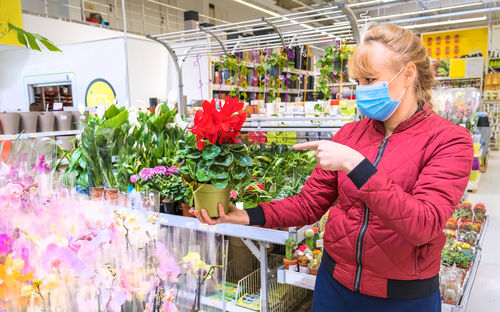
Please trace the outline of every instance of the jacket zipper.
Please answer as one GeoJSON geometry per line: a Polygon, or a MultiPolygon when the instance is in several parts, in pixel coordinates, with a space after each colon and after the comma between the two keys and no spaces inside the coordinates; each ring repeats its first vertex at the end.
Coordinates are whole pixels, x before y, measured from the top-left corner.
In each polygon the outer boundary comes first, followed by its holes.
{"type": "MultiPolygon", "coordinates": [[[[365,203],[364,207],[363,220],[362,226],[359,233],[356,246],[356,261],[357,265],[356,270],[354,286],[354,291],[359,292],[362,272],[362,250],[364,238],[368,227],[369,217],[369,210],[365,203]]],[[[375,160],[373,164],[376,168],[378,166],[385,150],[388,140],[389,136],[386,136],[380,143],[378,147],[379,149],[375,160]]]]}

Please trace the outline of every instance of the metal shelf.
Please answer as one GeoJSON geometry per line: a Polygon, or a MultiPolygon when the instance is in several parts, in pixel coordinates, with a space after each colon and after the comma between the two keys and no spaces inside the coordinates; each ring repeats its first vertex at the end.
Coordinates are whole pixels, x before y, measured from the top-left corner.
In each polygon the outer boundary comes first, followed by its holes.
{"type": "MultiPolygon", "coordinates": [[[[301,74],[305,75],[314,76],[320,76],[320,73],[316,71],[311,70],[297,69],[298,68],[291,69],[283,68],[282,72],[286,72],[299,75],[301,74]]],[[[242,63],[244,64],[249,68],[254,68],[259,65],[262,63],[258,62],[254,62],[250,61],[251,62],[245,61],[241,61],[238,63],[242,63]]],[[[213,57],[215,63],[216,62],[220,60],[218,57],[213,57]]]]}
{"type": "Polygon", "coordinates": [[[440,77],[435,77],[435,80],[442,81],[452,81],[469,80],[480,80],[483,78],[479,77],[476,77],[460,78],[441,77],[440,77]]]}
{"type": "Polygon", "coordinates": [[[277,271],[277,279],[278,283],[291,285],[312,290],[314,290],[316,280],[316,276],[308,274],[293,271],[285,270],[284,266],[280,266],[277,271]]]}
{"type": "MultiPolygon", "coordinates": [[[[211,87],[213,92],[222,91],[231,91],[235,88],[239,88],[238,86],[234,85],[216,84],[212,84],[211,87]]],[[[297,94],[307,92],[314,92],[317,90],[309,89],[279,89],[279,92],[282,94],[288,93],[293,94],[297,94]]],[[[266,92],[266,90],[261,88],[261,87],[252,86],[248,86],[248,87],[240,89],[240,92],[251,92],[262,93],[266,92]]]]}
{"type": "Polygon", "coordinates": [[[77,135],[81,133],[81,130],[71,130],[67,131],[58,131],[48,132],[28,133],[24,134],[8,135],[0,135],[0,141],[5,140],[11,140],[24,139],[37,138],[55,136],[77,135]]]}
{"type": "Polygon", "coordinates": [[[211,231],[218,234],[254,240],[258,241],[283,245],[286,239],[290,236],[289,232],[256,227],[231,224],[220,224],[212,226],[200,223],[197,219],[193,218],[167,214],[160,214],[159,221],[159,225],[178,227],[201,231],[211,231]]]}
{"type": "MultiPolygon", "coordinates": [[[[219,299],[215,298],[202,296],[201,299],[201,304],[205,306],[207,306],[218,309],[223,311],[236,312],[254,312],[254,310],[249,309],[242,307],[239,306],[231,302],[225,302],[219,299]]],[[[180,292],[176,295],[181,298],[186,298],[189,296],[184,292],[180,292]]]]}

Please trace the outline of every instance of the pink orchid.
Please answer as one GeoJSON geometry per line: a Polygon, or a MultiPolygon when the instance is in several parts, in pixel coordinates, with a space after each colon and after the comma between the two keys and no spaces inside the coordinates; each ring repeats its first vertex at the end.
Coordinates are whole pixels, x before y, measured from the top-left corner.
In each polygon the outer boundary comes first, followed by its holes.
{"type": "Polygon", "coordinates": [[[102,298],[102,300],[106,305],[107,303],[106,311],[117,312],[123,311],[122,310],[122,305],[126,302],[127,298],[127,297],[126,293],[122,290],[115,287],[109,289],[106,287],[101,287],[100,290],[102,298]]]}
{"type": "Polygon", "coordinates": [[[10,253],[12,246],[12,238],[8,235],[4,233],[0,234],[0,257],[3,256],[5,256],[10,253]]]}
{"type": "Polygon", "coordinates": [[[84,271],[85,265],[81,259],[77,257],[77,256],[72,250],[67,247],[60,247],[54,243],[50,243],[42,254],[40,259],[42,264],[47,271],[48,272],[55,268],[60,268],[62,267],[73,270],[75,273],[80,274],[84,271]]]}
{"type": "Polygon", "coordinates": [[[159,277],[165,281],[172,282],[176,282],[177,278],[180,273],[180,268],[178,264],[173,257],[169,255],[163,243],[155,243],[155,254],[158,260],[158,273],[159,277]]]}

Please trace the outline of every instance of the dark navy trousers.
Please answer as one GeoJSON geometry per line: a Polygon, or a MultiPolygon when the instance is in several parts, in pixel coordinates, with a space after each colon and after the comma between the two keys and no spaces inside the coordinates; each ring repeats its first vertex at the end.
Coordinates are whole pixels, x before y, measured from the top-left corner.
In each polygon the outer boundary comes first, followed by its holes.
{"type": "Polygon", "coordinates": [[[313,301],[312,312],[407,312],[441,312],[441,300],[439,290],[433,294],[424,298],[412,299],[401,299],[381,298],[369,296],[352,291],[342,285],[333,278],[321,264],[319,269],[316,281],[313,301]]]}

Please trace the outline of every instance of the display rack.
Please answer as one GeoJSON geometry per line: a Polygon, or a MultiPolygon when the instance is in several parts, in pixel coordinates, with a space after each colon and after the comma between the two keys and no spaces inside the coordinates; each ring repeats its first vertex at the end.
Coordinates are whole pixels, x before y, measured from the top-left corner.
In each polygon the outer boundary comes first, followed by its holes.
{"type": "Polygon", "coordinates": [[[71,130],[67,131],[58,131],[46,132],[30,133],[10,135],[5,135],[7,134],[0,135],[0,141],[7,140],[27,139],[38,138],[47,137],[58,136],[62,136],[77,135],[81,133],[81,130],[71,130]]]}
{"type": "Polygon", "coordinates": [[[478,187],[479,183],[482,174],[480,171],[477,178],[477,180],[473,181],[469,181],[467,185],[467,191],[473,192],[473,193],[477,192],[478,187]]]}
{"type": "MultiPolygon", "coordinates": [[[[261,312],[268,312],[268,296],[267,292],[269,283],[269,268],[267,263],[268,253],[267,249],[270,243],[275,244],[284,245],[286,239],[293,237],[299,242],[305,238],[304,234],[306,230],[311,229],[314,225],[308,225],[297,229],[292,227],[287,231],[276,230],[263,228],[231,224],[220,224],[213,226],[200,223],[197,219],[174,215],[166,214],[160,214],[158,221],[160,225],[176,227],[206,232],[208,231],[223,235],[240,238],[260,262],[261,302],[261,312]]],[[[202,304],[222,309],[224,303],[220,300],[209,298],[202,298],[202,304]]],[[[226,310],[238,312],[245,311],[253,311],[248,309],[240,307],[230,303],[226,303],[226,310]]]]}
{"type": "MultiPolygon", "coordinates": [[[[450,312],[465,312],[470,296],[481,258],[481,251],[485,235],[487,230],[489,217],[486,217],[478,240],[477,249],[477,253],[467,277],[464,282],[464,290],[458,305],[442,303],[443,311],[450,312]]],[[[316,276],[311,275],[298,272],[294,272],[286,270],[282,266],[278,268],[277,278],[279,283],[281,283],[295,286],[313,290],[316,280],[316,276]]]]}
{"type": "Polygon", "coordinates": [[[180,113],[184,113],[184,100],[182,76],[182,63],[189,57],[195,57],[201,55],[216,55],[263,49],[270,49],[280,47],[291,47],[309,44],[319,44],[337,39],[349,42],[359,42],[359,29],[354,15],[351,9],[343,3],[332,3],[331,6],[280,16],[200,28],[155,35],[147,35],[146,37],[156,41],[163,45],[173,59],[178,78],[178,107],[180,113]]]}

